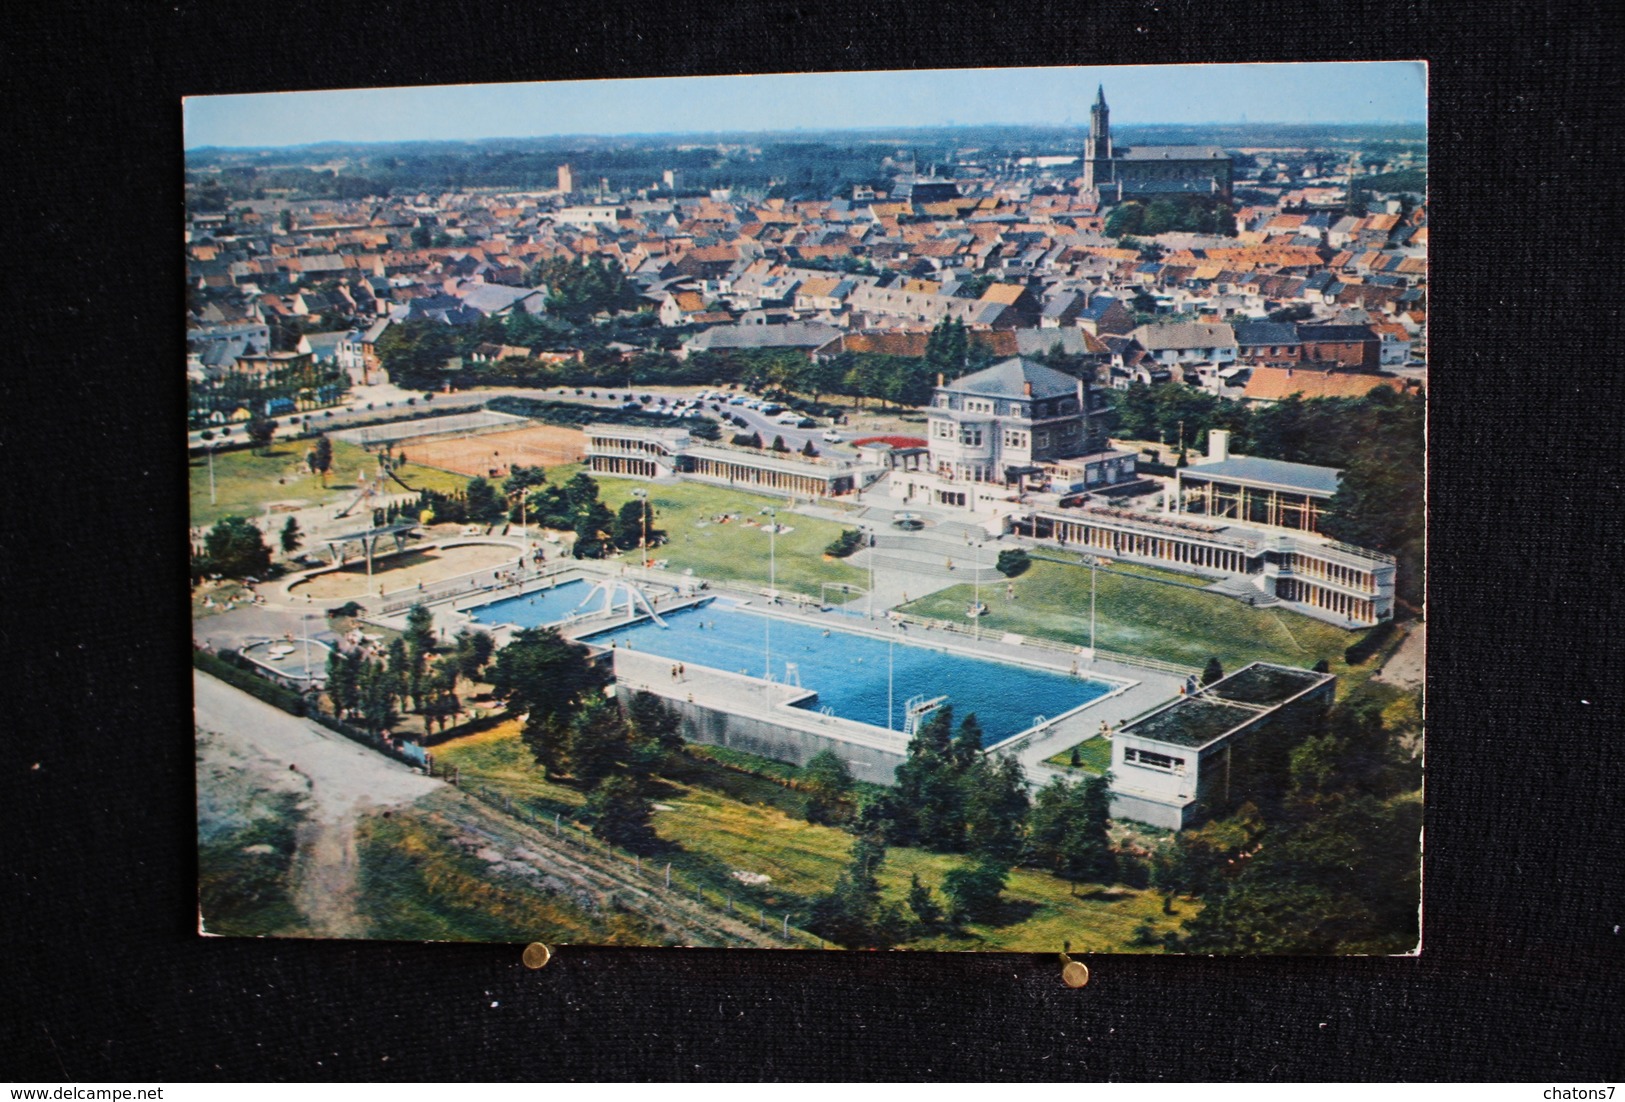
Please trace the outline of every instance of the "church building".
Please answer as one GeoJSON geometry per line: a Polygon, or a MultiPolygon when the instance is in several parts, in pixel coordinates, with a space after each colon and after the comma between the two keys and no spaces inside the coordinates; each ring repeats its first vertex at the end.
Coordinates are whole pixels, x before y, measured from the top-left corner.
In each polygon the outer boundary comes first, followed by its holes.
{"type": "Polygon", "coordinates": [[[1132,199],[1154,199],[1177,195],[1199,194],[1219,197],[1227,202],[1231,200],[1233,172],[1231,158],[1219,146],[1149,146],[1127,147],[1114,145],[1109,126],[1109,112],[1101,85],[1090,111],[1090,126],[1083,153],[1084,190],[1096,194],[1101,202],[1110,204],[1132,199]]]}

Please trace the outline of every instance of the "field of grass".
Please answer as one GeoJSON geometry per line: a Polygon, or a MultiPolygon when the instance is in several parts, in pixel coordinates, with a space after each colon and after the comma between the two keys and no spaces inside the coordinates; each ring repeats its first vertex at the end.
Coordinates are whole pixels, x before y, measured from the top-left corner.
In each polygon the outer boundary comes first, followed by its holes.
{"type": "MultiPolygon", "coordinates": [[[[830,888],[849,860],[852,837],[839,829],[809,824],[800,815],[804,797],[781,782],[795,778],[793,766],[761,776],[739,771],[755,765],[747,756],[713,757],[713,748],[700,748],[668,773],[655,797],[654,827],[667,849],[653,860],[670,861],[676,875],[717,895],[732,896],[739,911],[750,916],[763,909],[771,922],[789,912],[792,924],[805,923],[811,899],[830,888]],[[751,886],[733,873],[769,877],[766,883],[751,886]]],[[[1195,911],[1185,903],[1175,917],[1162,916],[1160,898],[1154,892],[1094,885],[1073,886],[1040,870],[1019,869],[1012,872],[1001,915],[996,924],[976,924],[959,931],[938,931],[908,944],[909,948],[958,950],[1057,951],[1066,939],[1079,951],[1160,951],[1136,944],[1134,934],[1142,922],[1152,921],[1160,931],[1174,928],[1195,911]]],[[[518,741],[517,724],[506,725],[441,747],[440,762],[456,762],[468,777],[538,808],[582,799],[578,793],[543,779],[518,741]]],[[[944,875],[967,858],[908,848],[890,849],[879,877],[886,901],[903,902],[913,874],[939,892],[944,875]]]]}
{"type": "Polygon", "coordinates": [[[648,488],[653,512],[651,524],[667,532],[669,542],[655,550],[655,557],[668,559],[673,572],[691,568],[697,577],[766,586],[770,577],[770,536],[764,529],[743,522],[766,520],[758,514],[763,507],[778,506],[780,521],[794,530],[776,536],[776,576],[778,588],[818,597],[821,582],[861,584],[866,574],[842,561],[824,561],[824,548],[841,532],[840,524],[787,511],[782,499],[697,483],[647,484],[629,479],[599,478],[602,499],[613,511],[632,498],[633,488],[648,488]],[[736,513],[741,519],[724,524],[709,523],[711,516],[736,513]]]}
{"type": "Polygon", "coordinates": [[[199,909],[207,932],[224,936],[267,936],[297,932],[305,920],[292,900],[291,869],[296,850],[296,832],[304,817],[298,795],[288,792],[255,794],[243,817],[228,824],[212,824],[199,835],[199,909]]]}
{"type": "Polygon", "coordinates": [[[1062,751],[1045,760],[1048,764],[1063,768],[1071,768],[1071,755],[1074,748],[1079,752],[1079,767],[1086,771],[1097,774],[1103,774],[1111,768],[1111,742],[1107,739],[1096,736],[1088,739],[1074,747],[1062,751]]]}
{"type": "MultiPolygon", "coordinates": [[[[1280,608],[1256,609],[1221,595],[1164,584],[1136,576],[1098,570],[1096,600],[1096,637],[1100,648],[1200,667],[1214,655],[1228,671],[1260,659],[1304,668],[1327,658],[1334,673],[1343,672],[1342,653],[1359,635],[1280,608]]],[[[1085,646],[1090,642],[1090,571],[1084,567],[1036,560],[1028,570],[1014,580],[1016,598],[1013,602],[996,593],[982,622],[984,630],[1019,633],[1085,646]]],[[[961,584],[904,605],[906,612],[928,617],[954,620],[972,599],[973,587],[961,584]]]]}
{"type": "Polygon", "coordinates": [[[458,843],[457,831],[430,811],[417,809],[364,819],[356,828],[359,863],[359,904],[371,937],[386,939],[521,942],[540,937],[556,943],[611,945],[662,944],[664,939],[637,917],[611,910],[594,913],[563,892],[553,892],[515,874],[500,872],[458,843]]]}
{"type": "MultiPolygon", "coordinates": [[[[217,453],[214,459],[215,503],[210,504],[208,456],[196,456],[189,459],[189,490],[192,524],[208,526],[227,516],[259,516],[270,502],[298,500],[314,505],[344,501],[355,493],[358,472],[376,472],[376,459],[357,445],[333,439],[333,467],[323,488],[320,478],[304,471],[304,459],[311,446],[310,440],[278,441],[265,456],[248,449],[217,453]]],[[[457,492],[466,489],[467,477],[407,462],[398,473],[413,488],[457,492]]],[[[405,492],[393,482],[385,484],[394,492],[405,492]]]]}
{"type": "Polygon", "coordinates": [[[585,802],[585,796],[577,789],[549,781],[520,738],[521,720],[513,719],[481,732],[443,743],[432,750],[438,765],[458,768],[465,784],[474,780],[527,804],[537,811],[575,813],[585,802]]]}

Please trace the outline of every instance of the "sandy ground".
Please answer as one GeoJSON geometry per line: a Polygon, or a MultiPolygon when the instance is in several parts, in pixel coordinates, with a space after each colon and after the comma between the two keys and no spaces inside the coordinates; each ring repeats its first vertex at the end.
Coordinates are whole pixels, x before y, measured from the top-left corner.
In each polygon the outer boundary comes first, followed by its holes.
{"type": "Polygon", "coordinates": [[[401,441],[396,450],[404,451],[413,462],[471,476],[506,477],[513,465],[552,467],[581,461],[586,451],[586,436],[580,429],[540,425],[516,430],[465,436],[423,437],[401,441]]]}
{"type": "Polygon", "coordinates": [[[420,582],[426,585],[473,571],[513,566],[519,553],[517,548],[494,544],[471,544],[453,547],[411,552],[375,563],[373,575],[369,582],[364,561],[351,563],[341,570],[323,573],[290,587],[290,596],[298,598],[309,597],[319,601],[376,595],[381,584],[393,592],[420,582]]]}
{"type": "Polygon", "coordinates": [[[384,808],[407,804],[444,785],[308,721],[287,714],[203,674],[194,672],[197,728],[212,734],[204,743],[199,770],[200,806],[209,798],[206,786],[212,763],[234,763],[241,771],[236,784],[273,789],[307,786],[306,816],[297,833],[298,851],[294,864],[294,900],[309,924],[302,933],[318,937],[364,937],[367,933],[356,912],[357,859],[354,829],[359,816],[384,808]]]}
{"type": "Polygon", "coordinates": [[[1401,644],[1374,679],[1381,682],[1403,688],[1417,688],[1423,685],[1425,677],[1425,622],[1412,626],[1401,644]]]}

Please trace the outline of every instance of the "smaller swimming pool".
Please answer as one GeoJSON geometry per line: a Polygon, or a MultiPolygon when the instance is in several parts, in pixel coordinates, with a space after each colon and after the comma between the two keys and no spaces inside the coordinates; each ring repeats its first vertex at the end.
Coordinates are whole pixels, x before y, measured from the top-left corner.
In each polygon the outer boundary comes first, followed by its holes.
{"type": "Polygon", "coordinates": [[[491,624],[511,624],[523,627],[547,626],[563,622],[589,594],[590,587],[587,582],[578,578],[561,583],[549,589],[536,591],[471,607],[464,610],[478,623],[491,624]]]}

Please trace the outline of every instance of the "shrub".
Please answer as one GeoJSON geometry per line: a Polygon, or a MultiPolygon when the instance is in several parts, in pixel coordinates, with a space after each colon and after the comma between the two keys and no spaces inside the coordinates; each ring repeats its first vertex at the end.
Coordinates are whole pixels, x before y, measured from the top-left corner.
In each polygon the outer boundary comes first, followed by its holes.
{"type": "Polygon", "coordinates": [[[1000,551],[995,566],[1000,573],[1008,577],[1015,577],[1027,570],[1031,562],[1030,557],[1024,549],[1018,548],[1008,548],[1000,551]]]}
{"type": "Polygon", "coordinates": [[[825,554],[838,558],[844,558],[853,554],[865,544],[862,533],[856,529],[844,529],[825,549],[825,554]]]}

